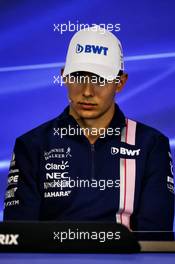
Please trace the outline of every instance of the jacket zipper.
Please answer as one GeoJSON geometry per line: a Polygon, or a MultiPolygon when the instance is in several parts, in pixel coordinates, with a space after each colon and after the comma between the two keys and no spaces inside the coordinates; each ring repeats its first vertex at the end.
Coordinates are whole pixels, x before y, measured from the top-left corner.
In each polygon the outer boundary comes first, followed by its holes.
{"type": "Polygon", "coordinates": [[[95,165],[94,160],[95,148],[94,144],[91,144],[91,179],[94,179],[95,177],[95,165]]]}

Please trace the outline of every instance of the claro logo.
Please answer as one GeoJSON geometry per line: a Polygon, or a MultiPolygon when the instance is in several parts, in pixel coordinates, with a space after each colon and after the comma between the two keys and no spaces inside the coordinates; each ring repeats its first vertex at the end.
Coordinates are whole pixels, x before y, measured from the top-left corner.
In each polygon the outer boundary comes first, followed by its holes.
{"type": "Polygon", "coordinates": [[[87,53],[91,53],[100,55],[101,54],[106,56],[108,51],[108,48],[106,47],[96,45],[92,45],[86,44],[88,45],[83,45],[77,44],[76,47],[76,53],[83,53],[81,52],[87,53]]]}
{"type": "Polygon", "coordinates": [[[18,245],[18,240],[17,240],[19,236],[19,234],[0,234],[0,245],[18,245]]]}
{"type": "Polygon", "coordinates": [[[114,155],[118,154],[118,153],[122,155],[135,156],[139,156],[140,152],[140,149],[134,150],[129,149],[121,147],[120,148],[112,147],[111,148],[111,154],[114,155]]]}

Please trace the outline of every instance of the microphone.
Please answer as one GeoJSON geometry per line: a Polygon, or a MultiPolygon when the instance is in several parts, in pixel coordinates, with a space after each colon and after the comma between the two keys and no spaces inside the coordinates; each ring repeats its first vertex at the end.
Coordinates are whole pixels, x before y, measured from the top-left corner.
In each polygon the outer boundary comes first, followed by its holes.
{"type": "Polygon", "coordinates": [[[73,101],[68,95],[68,99],[69,103],[73,102],[73,101]]]}

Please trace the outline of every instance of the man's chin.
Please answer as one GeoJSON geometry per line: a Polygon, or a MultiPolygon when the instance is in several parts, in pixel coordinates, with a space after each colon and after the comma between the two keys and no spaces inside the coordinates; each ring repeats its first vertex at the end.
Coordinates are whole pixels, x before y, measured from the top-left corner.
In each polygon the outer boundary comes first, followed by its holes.
{"type": "Polygon", "coordinates": [[[95,119],[99,117],[100,116],[99,113],[92,111],[81,111],[78,113],[81,118],[86,119],[95,119]]]}

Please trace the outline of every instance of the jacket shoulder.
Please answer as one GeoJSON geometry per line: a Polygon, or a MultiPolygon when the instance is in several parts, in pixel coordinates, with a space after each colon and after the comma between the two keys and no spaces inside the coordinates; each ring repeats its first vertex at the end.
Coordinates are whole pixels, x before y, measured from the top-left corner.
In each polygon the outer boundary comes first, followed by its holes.
{"type": "Polygon", "coordinates": [[[59,116],[46,122],[28,131],[17,138],[18,142],[20,139],[20,141],[27,142],[29,140],[31,142],[32,142],[37,139],[38,140],[42,139],[44,137],[50,132],[52,131],[53,127],[58,126],[60,121],[59,116]]]}
{"type": "Polygon", "coordinates": [[[128,120],[130,120],[136,123],[137,124],[137,128],[139,131],[139,132],[151,134],[157,136],[159,136],[167,138],[167,136],[159,130],[153,127],[139,121],[135,120],[131,118],[128,118],[128,120]]]}
{"type": "Polygon", "coordinates": [[[136,122],[137,126],[136,127],[136,133],[137,133],[136,135],[141,138],[147,140],[147,139],[158,140],[169,141],[169,138],[163,133],[159,130],[153,127],[138,121],[131,119],[129,120],[131,120],[135,122],[136,122]]]}

